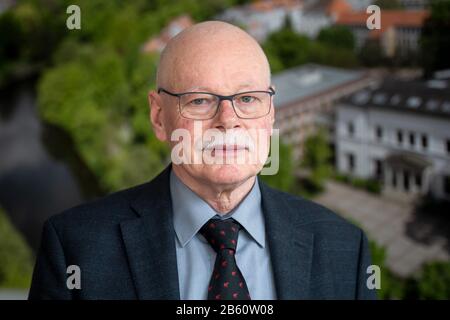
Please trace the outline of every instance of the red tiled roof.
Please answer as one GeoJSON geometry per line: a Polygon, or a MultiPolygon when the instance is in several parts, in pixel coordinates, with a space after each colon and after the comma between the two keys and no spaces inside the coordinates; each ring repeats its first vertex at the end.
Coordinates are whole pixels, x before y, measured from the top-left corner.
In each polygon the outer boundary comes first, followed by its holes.
{"type": "MultiPolygon", "coordinates": [[[[421,27],[426,19],[429,15],[429,12],[425,10],[410,11],[396,10],[381,10],[381,30],[373,29],[371,33],[371,37],[377,37],[385,31],[392,27],[421,27]]],[[[342,25],[365,26],[367,20],[370,15],[365,12],[361,11],[360,12],[346,13],[339,16],[336,23],[342,25]]]]}
{"type": "Polygon", "coordinates": [[[250,4],[250,8],[253,10],[258,11],[270,11],[278,7],[292,8],[302,3],[302,1],[298,0],[258,0],[260,1],[255,1],[250,4]]]}
{"type": "Polygon", "coordinates": [[[337,17],[342,15],[343,14],[352,12],[352,8],[350,4],[345,0],[332,0],[328,6],[327,9],[327,14],[330,15],[334,15],[337,17]]]}

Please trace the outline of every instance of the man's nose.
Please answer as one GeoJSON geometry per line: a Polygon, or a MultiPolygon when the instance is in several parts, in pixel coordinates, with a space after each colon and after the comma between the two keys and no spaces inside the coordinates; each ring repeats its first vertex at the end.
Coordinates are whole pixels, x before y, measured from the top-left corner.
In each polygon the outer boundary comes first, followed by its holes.
{"type": "Polygon", "coordinates": [[[233,107],[232,102],[229,100],[222,100],[218,108],[218,113],[216,117],[218,122],[217,126],[221,126],[227,129],[233,128],[239,125],[239,119],[236,114],[233,107]]]}

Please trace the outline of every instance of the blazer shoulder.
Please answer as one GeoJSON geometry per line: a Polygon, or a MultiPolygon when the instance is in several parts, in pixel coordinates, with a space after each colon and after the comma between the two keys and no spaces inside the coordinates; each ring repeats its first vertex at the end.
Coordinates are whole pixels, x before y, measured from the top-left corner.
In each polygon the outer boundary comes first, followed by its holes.
{"type": "Polygon", "coordinates": [[[72,207],[50,217],[47,222],[53,225],[58,229],[68,227],[73,228],[84,225],[87,223],[104,224],[116,224],[126,219],[135,217],[134,213],[130,207],[130,202],[141,193],[141,191],[151,183],[149,182],[115,192],[94,200],[72,207]]]}
{"type": "Polygon", "coordinates": [[[291,219],[295,222],[296,227],[313,232],[316,235],[321,236],[326,238],[341,239],[356,241],[360,241],[363,232],[359,226],[355,225],[353,221],[349,221],[330,209],[311,200],[265,186],[269,191],[271,199],[270,201],[278,202],[282,202],[291,219]]]}

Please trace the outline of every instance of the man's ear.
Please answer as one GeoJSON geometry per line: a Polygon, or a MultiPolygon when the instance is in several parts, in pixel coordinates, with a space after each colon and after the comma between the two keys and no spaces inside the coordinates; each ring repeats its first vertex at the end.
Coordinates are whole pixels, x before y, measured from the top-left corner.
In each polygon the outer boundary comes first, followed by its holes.
{"type": "Polygon", "coordinates": [[[165,128],[163,116],[162,103],[160,95],[155,91],[151,90],[148,95],[150,120],[155,134],[157,138],[161,141],[167,141],[167,136],[165,128]]]}

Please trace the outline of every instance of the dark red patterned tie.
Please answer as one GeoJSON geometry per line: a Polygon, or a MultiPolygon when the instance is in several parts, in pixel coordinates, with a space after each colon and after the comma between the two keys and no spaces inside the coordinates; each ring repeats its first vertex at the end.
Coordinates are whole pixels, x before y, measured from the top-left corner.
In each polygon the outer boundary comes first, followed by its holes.
{"type": "Polygon", "coordinates": [[[215,219],[211,219],[201,228],[200,232],[210,244],[217,254],[214,267],[208,289],[208,300],[250,300],[249,292],[243,276],[236,263],[235,255],[239,232],[241,225],[231,218],[225,220],[215,219]]]}

